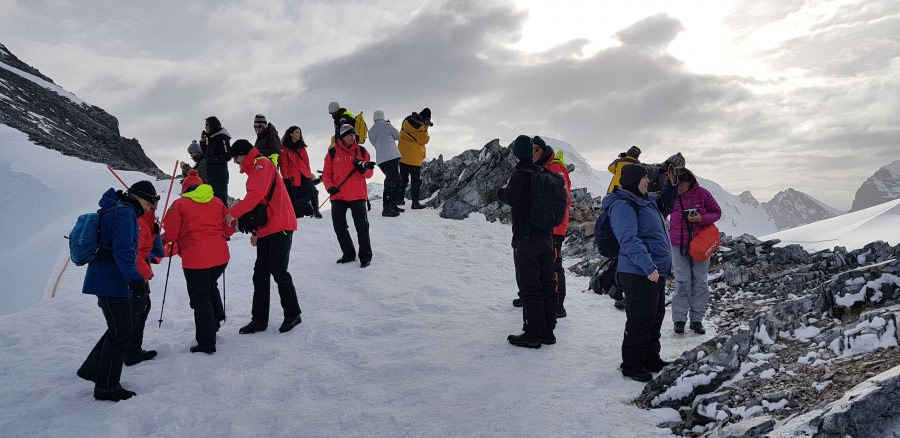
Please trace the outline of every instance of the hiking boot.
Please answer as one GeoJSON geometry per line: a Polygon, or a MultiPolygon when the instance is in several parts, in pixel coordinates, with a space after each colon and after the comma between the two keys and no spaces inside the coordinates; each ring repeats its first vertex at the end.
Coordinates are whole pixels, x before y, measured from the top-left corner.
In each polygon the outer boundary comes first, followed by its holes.
{"type": "Polygon", "coordinates": [[[392,205],[391,208],[393,210],[399,212],[397,213],[401,213],[405,212],[405,209],[401,208],[396,205],[392,205]]]}
{"type": "Polygon", "coordinates": [[[263,323],[251,320],[251,322],[243,327],[240,328],[239,331],[240,334],[247,334],[259,332],[267,330],[267,323],[263,323]]]}
{"type": "Polygon", "coordinates": [[[517,298],[512,301],[512,305],[519,308],[523,307],[523,303],[521,299],[522,298],[517,298]]]}
{"type": "Polygon", "coordinates": [[[541,335],[530,335],[526,333],[523,333],[519,335],[509,335],[507,339],[510,344],[517,346],[529,348],[540,348],[541,344],[541,335]]]}
{"type": "Polygon", "coordinates": [[[557,309],[556,316],[557,319],[561,318],[565,318],[567,315],[567,313],[564,307],[560,304],[557,309]]]}
{"type": "Polygon", "coordinates": [[[636,381],[641,382],[647,382],[651,381],[653,377],[652,377],[651,373],[644,368],[638,368],[640,369],[628,370],[623,369],[622,372],[623,376],[628,377],[636,381]]]}
{"type": "Polygon", "coordinates": [[[405,205],[405,198],[403,198],[401,197],[396,203],[396,205],[405,205]]]}
{"type": "Polygon", "coordinates": [[[316,212],[315,210],[313,217],[317,219],[322,219],[323,217],[321,213],[317,210],[316,212]]]}
{"type": "Polygon", "coordinates": [[[627,307],[627,304],[625,300],[617,300],[619,301],[615,301],[614,306],[617,309],[625,311],[627,307]]]}
{"type": "Polygon", "coordinates": [[[412,206],[411,204],[411,209],[423,209],[426,207],[422,204],[421,204],[417,201],[413,201],[412,206]]]}
{"type": "Polygon", "coordinates": [[[690,323],[690,326],[691,330],[698,334],[706,334],[706,331],[702,324],[703,323],[699,321],[695,321],[690,323]]]}
{"type": "Polygon", "coordinates": [[[387,217],[397,217],[401,214],[399,212],[391,209],[386,209],[382,211],[382,216],[387,217]]]}
{"type": "Polygon", "coordinates": [[[667,361],[660,359],[662,358],[658,358],[654,361],[652,361],[645,364],[646,370],[652,373],[656,373],[659,372],[668,365],[672,363],[667,361]]]}
{"type": "Polygon", "coordinates": [[[361,260],[360,265],[361,268],[365,268],[369,266],[371,263],[371,261],[369,260],[361,260]]]}
{"type": "Polygon", "coordinates": [[[287,332],[291,330],[296,326],[300,324],[302,319],[299,313],[296,317],[292,318],[286,318],[283,323],[279,328],[279,332],[283,333],[287,332]]]}
{"type": "Polygon", "coordinates": [[[356,257],[355,256],[351,257],[346,256],[342,256],[341,258],[336,261],[336,263],[341,264],[347,263],[355,261],[356,257]]]}
{"type": "Polygon", "coordinates": [[[215,345],[195,345],[189,348],[191,353],[198,352],[200,352],[208,354],[212,354],[216,352],[216,348],[215,345]]]}
{"type": "Polygon", "coordinates": [[[138,353],[126,353],[124,359],[124,365],[131,366],[137,364],[146,360],[152,359],[157,356],[157,351],[153,350],[143,350],[138,353]]]}
{"type": "Polygon", "coordinates": [[[554,334],[552,331],[541,336],[541,344],[548,345],[552,345],[556,343],[556,339],[554,334]]]}
{"type": "Polygon", "coordinates": [[[94,398],[97,400],[102,400],[118,402],[119,401],[128,399],[136,395],[136,392],[123,389],[119,383],[115,387],[107,389],[94,388],[94,398]]]}
{"type": "Polygon", "coordinates": [[[677,321],[673,323],[675,324],[673,329],[675,334],[683,334],[685,331],[685,322],[683,321],[677,321]]]}
{"type": "Polygon", "coordinates": [[[87,371],[82,368],[79,368],[76,373],[78,377],[91,382],[95,382],[96,378],[96,373],[87,371]]]}

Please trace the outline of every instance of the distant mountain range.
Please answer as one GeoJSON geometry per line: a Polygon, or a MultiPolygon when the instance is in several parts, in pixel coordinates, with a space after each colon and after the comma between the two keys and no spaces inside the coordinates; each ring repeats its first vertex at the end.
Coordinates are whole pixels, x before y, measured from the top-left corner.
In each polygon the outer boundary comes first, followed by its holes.
{"type": "Polygon", "coordinates": [[[881,168],[873,175],[865,181],[857,191],[850,211],[853,212],[886,202],[900,198],[900,159],[881,168]]]}

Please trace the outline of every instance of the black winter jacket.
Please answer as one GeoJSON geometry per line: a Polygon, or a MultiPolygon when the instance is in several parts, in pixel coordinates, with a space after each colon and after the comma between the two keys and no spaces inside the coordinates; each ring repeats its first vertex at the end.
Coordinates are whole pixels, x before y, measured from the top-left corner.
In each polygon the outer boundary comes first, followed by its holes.
{"type": "Polygon", "coordinates": [[[537,172],[539,168],[528,159],[517,162],[516,169],[511,176],[506,188],[498,189],[498,198],[512,207],[512,229],[513,233],[512,240],[514,246],[519,241],[529,238],[551,236],[552,230],[544,230],[532,226],[527,218],[531,216],[532,193],[531,188],[531,172],[537,172]]]}

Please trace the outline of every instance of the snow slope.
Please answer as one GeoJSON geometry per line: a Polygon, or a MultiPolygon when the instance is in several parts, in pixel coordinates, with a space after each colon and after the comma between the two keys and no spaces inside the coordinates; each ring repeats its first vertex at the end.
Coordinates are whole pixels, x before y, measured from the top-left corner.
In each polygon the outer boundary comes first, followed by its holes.
{"type": "Polygon", "coordinates": [[[764,240],[773,239],[780,239],[782,246],[790,244],[800,244],[808,251],[813,252],[832,248],[836,246],[843,246],[850,250],[858,249],[876,240],[881,240],[893,245],[900,243],[900,199],[864,209],[814,223],[760,237],[764,240]]]}
{"type": "MultiPolygon", "coordinates": [[[[114,183],[104,168],[31,145],[3,130],[4,189],[17,180],[16,190],[6,189],[1,202],[5,230],[0,289],[4,302],[40,297],[22,310],[0,316],[0,436],[669,436],[669,430],[654,425],[679,418],[673,409],[643,411],[628,404],[644,386],[621,376],[617,368],[625,314],[613,309],[610,299],[587,292],[587,279],[569,275],[568,315],[557,327],[558,344],[535,350],[512,347],[504,339],[521,328],[521,312],[510,305],[515,289],[508,225],[488,222],[478,213],[463,221],[443,220],[435,209],[409,210],[398,218],[369,217],[375,256],[369,269],[333,263],[340,256],[329,214],[322,220],[302,219],[294,239],[290,263],[303,311],[303,324],[285,335],[274,330],[283,318],[275,297],[269,331],[252,335],[238,335],[238,328],[249,320],[254,252],[245,234],[231,240],[232,259],[225,277],[225,302],[229,318],[219,334],[216,355],[190,354],[194,326],[178,257],[171,262],[162,328],[157,327],[166,279],[166,264],[159,265],[151,284],[153,305],[143,347],[160,351],[157,359],[123,370],[123,385],[139,395],[119,404],[92,400],[92,385],[74,376],[76,369],[106,327],[94,297],[80,294],[85,268],[67,267],[54,299],[45,293],[67,254],[63,235],[79,213],[92,208],[102,190],[114,183]],[[26,251],[32,262],[18,261],[26,251]]],[[[668,321],[663,328],[663,356],[670,359],[710,337],[690,335],[674,338],[668,321]]],[[[243,175],[235,175],[231,184],[244,184],[243,175]]],[[[381,211],[380,201],[373,201],[373,212],[381,211]]],[[[123,175],[129,182],[139,175],[123,175]]]]}

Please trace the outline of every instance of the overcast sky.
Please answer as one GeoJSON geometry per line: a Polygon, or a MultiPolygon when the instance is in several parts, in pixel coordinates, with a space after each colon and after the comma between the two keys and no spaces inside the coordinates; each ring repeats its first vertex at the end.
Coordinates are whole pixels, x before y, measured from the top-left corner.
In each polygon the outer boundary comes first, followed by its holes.
{"type": "Polygon", "coordinates": [[[518,134],[544,134],[571,143],[599,170],[634,143],[643,149],[642,162],[660,162],[678,150],[685,155],[689,168],[736,194],[749,190],[762,202],[790,186],[840,209],[848,210],[857,188],[880,167],[900,158],[900,5],[898,1],[707,0],[610,2],[584,1],[367,0],[363,1],[202,1],[158,0],[153,2],[0,0],[0,44],[71,92],[118,117],[122,136],[138,139],[149,156],[166,172],[177,159],[186,159],[186,146],[200,134],[205,116],[217,115],[235,138],[253,138],[252,119],[261,112],[281,131],[292,124],[302,127],[315,165],[324,155],[332,128],[326,105],[334,99],[353,112],[383,110],[397,127],[408,113],[431,107],[434,125],[427,159],[443,154],[446,159],[498,137],[505,145],[518,134]]]}

